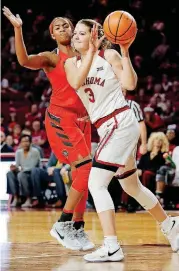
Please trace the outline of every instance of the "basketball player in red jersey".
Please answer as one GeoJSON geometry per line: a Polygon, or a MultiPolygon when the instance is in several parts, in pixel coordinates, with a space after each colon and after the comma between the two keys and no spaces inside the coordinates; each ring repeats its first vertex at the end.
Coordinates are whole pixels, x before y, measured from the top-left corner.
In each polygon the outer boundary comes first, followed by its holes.
{"type": "MultiPolygon", "coordinates": [[[[51,148],[60,162],[70,164],[72,172],[72,176],[73,182],[66,202],[60,218],[54,225],[50,233],[54,237],[64,246],[73,250],[85,250],[93,248],[94,244],[90,242],[84,230],[84,225],[83,216],[86,204],[86,200],[88,195],[88,178],[91,167],[90,134],[90,122],[80,121],[88,114],[80,99],[72,87],[68,83],[64,69],[64,63],[66,59],[75,55],[71,45],[71,41],[73,26],[69,19],[59,17],[54,19],[49,28],[51,36],[57,43],[58,47],[55,52],[45,52],[35,55],[28,55],[26,49],[23,39],[22,28],[22,21],[19,15],[14,16],[8,8],[4,6],[3,11],[4,15],[7,17],[14,27],[15,35],[15,44],[17,57],[19,64],[27,68],[35,70],[39,69],[43,69],[49,79],[53,89],[49,107],[46,112],[45,123],[47,134],[51,148]]],[[[80,69],[79,74],[80,77],[80,69]]]]}

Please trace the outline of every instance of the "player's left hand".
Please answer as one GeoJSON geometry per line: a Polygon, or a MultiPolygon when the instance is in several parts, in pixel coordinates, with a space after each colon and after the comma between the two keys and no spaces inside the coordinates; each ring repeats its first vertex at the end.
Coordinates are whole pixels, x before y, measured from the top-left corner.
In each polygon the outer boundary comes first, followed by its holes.
{"type": "Polygon", "coordinates": [[[123,44],[119,44],[121,52],[122,57],[123,56],[127,56],[125,55],[128,54],[128,51],[131,45],[134,41],[136,37],[136,35],[135,35],[132,40],[128,43],[123,44]]]}
{"type": "Polygon", "coordinates": [[[91,32],[90,38],[89,41],[89,51],[95,53],[99,48],[102,42],[105,37],[104,35],[100,38],[98,38],[98,25],[96,24],[94,24],[92,29],[91,32]]]}

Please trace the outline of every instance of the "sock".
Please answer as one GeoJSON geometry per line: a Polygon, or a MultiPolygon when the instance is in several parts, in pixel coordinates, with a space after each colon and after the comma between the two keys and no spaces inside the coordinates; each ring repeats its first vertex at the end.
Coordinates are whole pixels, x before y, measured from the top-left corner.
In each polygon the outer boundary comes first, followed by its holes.
{"type": "Polygon", "coordinates": [[[63,210],[63,211],[58,221],[58,222],[62,222],[71,221],[73,216],[73,212],[68,212],[68,213],[64,211],[66,210],[63,210]]]}
{"type": "Polygon", "coordinates": [[[168,216],[167,217],[161,224],[161,227],[166,233],[169,232],[173,225],[171,218],[168,216]]]}
{"type": "Polygon", "coordinates": [[[104,244],[107,244],[110,248],[114,249],[112,248],[116,249],[116,247],[119,247],[118,240],[117,241],[117,236],[104,236],[104,244]]]}
{"type": "Polygon", "coordinates": [[[74,224],[73,225],[76,230],[81,229],[79,228],[84,228],[84,226],[85,222],[83,221],[74,221],[74,224]]]}

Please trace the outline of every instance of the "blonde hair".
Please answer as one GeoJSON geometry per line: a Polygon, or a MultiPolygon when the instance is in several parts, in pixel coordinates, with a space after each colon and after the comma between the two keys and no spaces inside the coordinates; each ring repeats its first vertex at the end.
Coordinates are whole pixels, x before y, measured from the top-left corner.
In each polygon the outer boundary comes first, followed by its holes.
{"type": "MultiPolygon", "coordinates": [[[[104,35],[104,31],[102,25],[96,21],[91,19],[80,19],[82,20],[78,21],[78,23],[83,24],[88,27],[90,31],[91,31],[91,30],[95,24],[98,26],[98,38],[100,38],[104,35]]],[[[111,44],[112,45],[110,41],[108,41],[106,37],[105,37],[101,44],[101,47],[100,45],[99,50],[102,49],[106,49],[111,48],[111,44]]]]}
{"type": "Polygon", "coordinates": [[[166,136],[163,132],[155,132],[151,134],[148,140],[148,151],[152,151],[153,145],[155,139],[158,139],[162,141],[161,151],[162,153],[170,151],[169,150],[169,142],[166,136]]]}

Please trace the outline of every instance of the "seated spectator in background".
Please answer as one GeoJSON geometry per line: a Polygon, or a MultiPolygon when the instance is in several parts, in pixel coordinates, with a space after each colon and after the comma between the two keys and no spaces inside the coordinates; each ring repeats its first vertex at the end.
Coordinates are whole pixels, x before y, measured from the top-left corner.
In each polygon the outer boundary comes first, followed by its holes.
{"type": "Polygon", "coordinates": [[[31,108],[31,112],[26,114],[25,117],[26,121],[25,122],[25,126],[28,128],[32,126],[32,122],[36,120],[40,120],[41,122],[42,116],[41,111],[40,113],[37,105],[38,104],[32,104],[31,108]]]}
{"type": "Polygon", "coordinates": [[[158,114],[153,111],[155,110],[151,107],[145,107],[144,110],[144,117],[147,130],[147,137],[149,137],[152,132],[156,132],[164,129],[165,124],[164,123],[164,122],[158,114]]]}
{"type": "Polygon", "coordinates": [[[148,152],[142,156],[141,157],[139,161],[139,163],[137,167],[138,169],[139,176],[141,176],[141,180],[144,186],[148,187],[150,190],[155,191],[155,178],[157,171],[161,166],[165,165],[165,160],[163,157],[163,153],[168,152],[169,148],[169,143],[164,133],[160,132],[155,132],[157,133],[152,133],[148,141],[148,152]]]}
{"type": "Polygon", "coordinates": [[[145,88],[146,92],[145,90],[145,95],[150,96],[152,96],[154,93],[154,77],[152,75],[148,75],[146,79],[146,84],[145,88]]]}
{"type": "MultiPolygon", "coordinates": [[[[31,145],[39,151],[41,159],[42,158],[44,158],[44,156],[43,151],[41,147],[37,145],[32,143],[31,145]]],[[[31,130],[27,129],[29,128],[24,128],[26,129],[23,129],[21,135],[27,135],[32,136],[32,134],[31,130]]]]}
{"type": "Polygon", "coordinates": [[[158,171],[157,170],[156,181],[156,195],[160,203],[164,206],[164,192],[166,184],[171,184],[174,178],[176,166],[175,156],[173,161],[172,157],[167,153],[164,153],[163,157],[164,157],[166,161],[166,165],[160,167],[158,171]]]}
{"type": "Polygon", "coordinates": [[[36,120],[32,122],[32,142],[33,144],[38,146],[42,148],[44,155],[44,157],[48,158],[50,155],[50,149],[47,138],[46,131],[43,129],[41,129],[41,124],[39,120],[36,120]]]}
{"type": "Polygon", "coordinates": [[[24,196],[26,199],[25,203],[20,206],[22,207],[30,207],[31,205],[32,186],[31,185],[31,175],[33,175],[33,171],[35,167],[39,167],[40,163],[40,155],[37,149],[32,147],[31,145],[31,141],[32,141],[31,137],[27,135],[22,135],[20,139],[21,148],[16,151],[15,156],[15,165],[12,165],[9,172],[7,174],[7,194],[13,195],[14,199],[12,203],[12,206],[16,206],[18,203],[18,196],[24,196]]]}
{"type": "Polygon", "coordinates": [[[49,87],[45,89],[41,97],[41,102],[39,106],[40,109],[45,108],[47,108],[49,104],[50,98],[52,91],[51,87],[49,87]]]}
{"type": "Polygon", "coordinates": [[[172,82],[169,81],[168,76],[167,74],[162,74],[162,80],[161,85],[164,92],[167,92],[170,88],[172,86],[172,82]]]}
{"type": "Polygon", "coordinates": [[[14,147],[14,143],[12,135],[8,135],[6,138],[6,144],[13,149],[13,153],[14,152],[13,145],[14,147]]]}
{"type": "Polygon", "coordinates": [[[12,77],[15,77],[13,79],[12,88],[16,90],[17,91],[23,91],[24,87],[24,86],[21,79],[20,80],[20,76],[16,75],[12,77]]]}
{"type": "Polygon", "coordinates": [[[148,96],[146,94],[145,88],[141,87],[142,88],[139,88],[138,94],[136,98],[137,98],[137,102],[139,103],[142,109],[148,104],[148,96]]]}
{"type": "Polygon", "coordinates": [[[15,126],[15,125],[19,124],[17,122],[17,116],[16,109],[14,107],[10,107],[9,110],[9,114],[10,118],[8,126],[8,129],[9,133],[12,133],[13,130],[15,126]]]}
{"type": "Polygon", "coordinates": [[[168,125],[166,133],[166,136],[169,142],[169,154],[172,155],[172,153],[177,144],[176,139],[176,124],[171,124],[173,125],[168,125]]]}
{"type": "Polygon", "coordinates": [[[64,184],[61,173],[61,171],[63,167],[67,170],[67,169],[70,170],[70,167],[67,165],[60,164],[57,159],[53,153],[51,153],[50,157],[47,164],[47,168],[46,169],[42,168],[37,168],[34,170],[34,174],[32,176],[33,198],[34,199],[35,199],[32,204],[32,207],[37,207],[42,205],[43,203],[43,195],[46,188],[48,187],[49,183],[54,182],[56,185],[56,191],[58,198],[57,202],[55,203],[53,207],[63,207],[66,201],[66,192],[64,184]]]}
{"type": "Polygon", "coordinates": [[[19,146],[20,141],[21,131],[22,130],[20,125],[18,124],[16,124],[13,129],[12,137],[13,137],[14,146],[14,150],[17,150],[19,146]]]}
{"type": "Polygon", "coordinates": [[[8,133],[8,129],[6,125],[4,123],[4,116],[5,115],[1,114],[0,119],[0,123],[1,125],[0,130],[4,132],[6,135],[8,133]]]}
{"type": "Polygon", "coordinates": [[[7,144],[6,140],[6,136],[4,132],[2,131],[0,131],[0,147],[1,153],[9,153],[14,152],[13,148],[7,144]]]}

